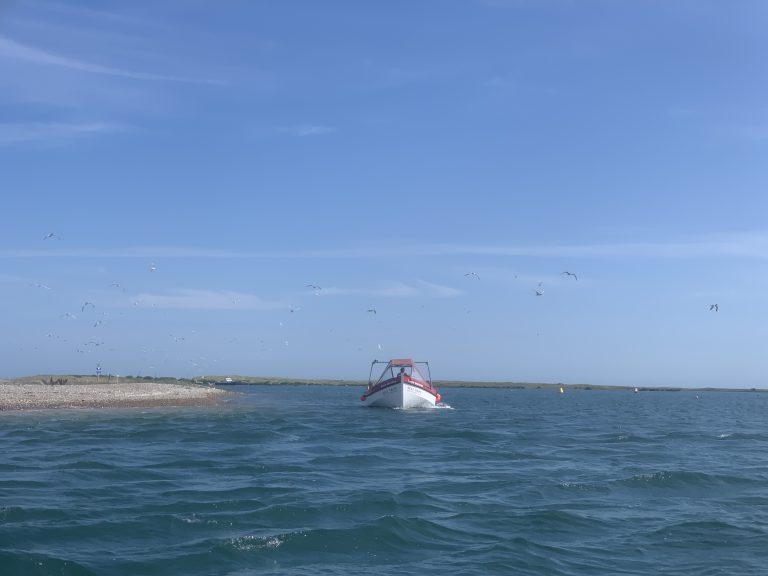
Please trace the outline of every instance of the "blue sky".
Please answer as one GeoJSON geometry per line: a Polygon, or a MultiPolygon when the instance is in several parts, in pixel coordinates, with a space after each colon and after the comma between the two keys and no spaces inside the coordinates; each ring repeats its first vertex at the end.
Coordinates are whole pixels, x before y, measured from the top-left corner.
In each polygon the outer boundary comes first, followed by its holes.
{"type": "Polygon", "coordinates": [[[233,1],[222,4],[189,0],[110,2],[31,0],[0,4],[0,181],[3,219],[0,228],[0,378],[43,373],[93,373],[98,362],[105,373],[185,376],[228,373],[328,378],[366,378],[371,360],[403,356],[430,361],[434,378],[636,385],[768,387],[768,51],[768,5],[762,1],[654,0],[541,0],[233,1]]]}

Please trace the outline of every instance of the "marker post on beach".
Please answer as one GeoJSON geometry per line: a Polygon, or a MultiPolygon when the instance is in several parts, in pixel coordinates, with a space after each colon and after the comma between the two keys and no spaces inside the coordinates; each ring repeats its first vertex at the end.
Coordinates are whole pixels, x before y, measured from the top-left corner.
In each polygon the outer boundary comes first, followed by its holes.
{"type": "Polygon", "coordinates": [[[99,383],[99,380],[101,372],[101,368],[100,364],[97,364],[96,371],[97,379],[97,383],[99,383]]]}

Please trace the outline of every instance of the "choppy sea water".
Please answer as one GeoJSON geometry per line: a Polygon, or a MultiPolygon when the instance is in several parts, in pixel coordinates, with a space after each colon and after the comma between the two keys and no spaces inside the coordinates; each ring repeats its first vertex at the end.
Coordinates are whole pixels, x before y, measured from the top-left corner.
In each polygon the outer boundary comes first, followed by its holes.
{"type": "Polygon", "coordinates": [[[302,387],[237,387],[242,395],[225,406],[200,409],[107,410],[0,413],[0,573],[4,575],[249,575],[434,574],[447,575],[768,574],[768,395],[757,393],[629,392],[472,389],[442,389],[445,407],[423,412],[360,408],[357,388],[306,386],[302,387]]]}

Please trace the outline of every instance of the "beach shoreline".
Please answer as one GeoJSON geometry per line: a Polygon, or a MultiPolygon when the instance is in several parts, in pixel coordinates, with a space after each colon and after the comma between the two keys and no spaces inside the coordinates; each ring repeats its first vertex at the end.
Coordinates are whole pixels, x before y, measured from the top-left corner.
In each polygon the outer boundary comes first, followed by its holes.
{"type": "Polygon", "coordinates": [[[29,382],[6,381],[0,383],[0,411],[100,408],[196,407],[216,405],[234,393],[219,388],[182,384],[151,382],[126,382],[74,384],[53,384],[41,382],[29,382]]]}

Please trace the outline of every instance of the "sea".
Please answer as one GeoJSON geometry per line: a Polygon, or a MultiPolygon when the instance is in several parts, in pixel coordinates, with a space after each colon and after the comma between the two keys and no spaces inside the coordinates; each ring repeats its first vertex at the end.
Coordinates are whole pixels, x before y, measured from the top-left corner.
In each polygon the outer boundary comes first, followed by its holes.
{"type": "Polygon", "coordinates": [[[232,386],[238,394],[219,407],[0,412],[0,575],[485,575],[768,575],[768,394],[756,392],[651,392],[533,389],[443,388],[443,405],[427,410],[397,410],[360,407],[361,387],[309,386],[232,386]]]}

